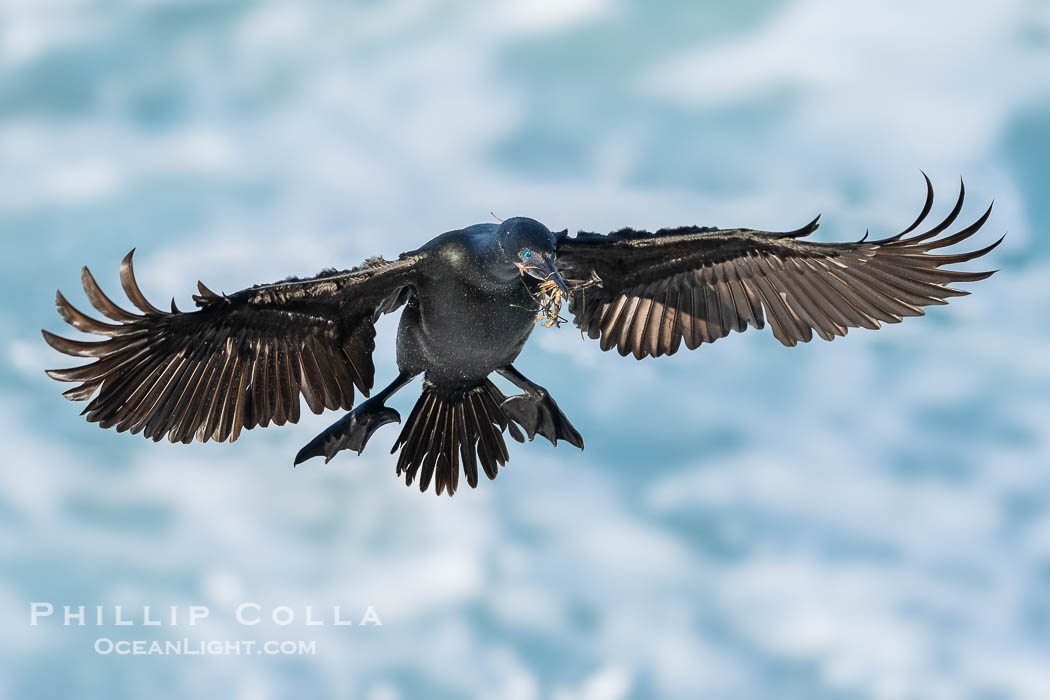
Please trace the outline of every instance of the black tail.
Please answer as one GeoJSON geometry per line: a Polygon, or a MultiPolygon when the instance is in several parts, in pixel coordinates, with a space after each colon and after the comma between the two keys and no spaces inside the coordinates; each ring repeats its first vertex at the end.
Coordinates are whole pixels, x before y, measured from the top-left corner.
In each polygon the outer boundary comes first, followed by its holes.
{"type": "Polygon", "coordinates": [[[508,428],[513,439],[523,442],[524,436],[516,425],[508,420],[500,406],[506,398],[490,380],[468,389],[442,390],[428,381],[424,383],[423,392],[405,423],[391,453],[401,449],[397,465],[397,475],[404,473],[406,485],[411,485],[418,473],[420,491],[426,491],[433,478],[437,495],[444,490],[451,496],[458,486],[461,462],[468,483],[473,489],[478,484],[478,462],[490,480],[495,478],[499,467],[505,465],[509,456],[502,432],[508,428]]]}

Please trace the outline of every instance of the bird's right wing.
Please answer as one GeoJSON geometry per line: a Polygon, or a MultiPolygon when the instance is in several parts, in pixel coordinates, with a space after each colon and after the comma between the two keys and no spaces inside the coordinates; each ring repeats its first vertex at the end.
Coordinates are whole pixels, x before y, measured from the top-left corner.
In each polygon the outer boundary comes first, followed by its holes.
{"type": "Polygon", "coordinates": [[[154,307],[143,295],[134,279],[131,251],[122,262],[120,276],[125,293],[142,314],[128,312],[105,296],[86,267],[82,272],[82,284],[92,305],[113,323],[105,323],[81,313],[58,292],[56,301],[61,318],[81,331],[109,337],[97,342],[70,340],[43,330],[44,339],[54,348],[71,356],[96,358],[94,362],[73,368],[47,371],[56,380],[80,383],[63,394],[72,400],[87,400],[97,393],[84,410],[88,421],[158,440],[166,434],[171,442],[236,440],[242,428],[298,422],[300,392],[313,412],[337,408],[350,409],[354,402],[354,386],[367,396],[373,384],[374,321],[383,313],[397,309],[412,295],[423,253],[406,254],[396,261],[371,260],[354,270],[324,272],[315,277],[252,287],[229,295],[218,295],[198,283],[200,294],[193,297],[199,309],[182,313],[172,304],[170,313],[154,307]]]}

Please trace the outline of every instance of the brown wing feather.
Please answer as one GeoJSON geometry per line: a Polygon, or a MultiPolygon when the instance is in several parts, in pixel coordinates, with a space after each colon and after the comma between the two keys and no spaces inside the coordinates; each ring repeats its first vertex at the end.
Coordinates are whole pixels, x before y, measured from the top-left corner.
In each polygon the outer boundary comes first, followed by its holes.
{"type": "Polygon", "coordinates": [[[90,303],[114,324],[101,322],[77,310],[60,292],[55,298],[60,316],[78,330],[108,337],[102,341],[76,341],[43,330],[45,341],[67,355],[95,358],[94,363],[47,372],[55,380],[80,383],[63,394],[73,400],[91,400],[83,412],[89,421],[159,440],[165,435],[173,442],[236,440],[243,429],[298,421],[300,393],[313,412],[353,406],[355,388],[367,396],[373,384],[374,319],[381,313],[395,310],[410,297],[418,255],[405,255],[396,261],[373,260],[353,270],[253,287],[228,296],[217,294],[198,282],[197,311],[168,313],[152,305],[140,290],[134,274],[132,250],[123,260],[120,271],[121,286],[140,314],[128,312],[105,296],[86,267],[81,278],[90,303]]]}
{"type": "Polygon", "coordinates": [[[587,280],[595,273],[602,281],[601,287],[588,287],[572,297],[570,309],[578,326],[601,343],[602,350],[616,348],[621,355],[633,354],[637,358],[674,354],[683,339],[690,350],[749,327],[762,328],[768,319],[775,337],[787,346],[810,341],[815,334],[826,340],[845,335],[851,327],[879,328],[881,323],[897,323],[904,317],[922,315],[924,306],[947,303],[947,298],[969,294],[949,284],[985,279],[995,272],[959,272],[942,266],[971,260],[989,253],[1003,240],[967,253],[940,255],[930,251],[960,243],[975,234],[987,222],[991,207],[971,225],[951,235],[937,237],[954,223],[961,211],[966,189],[962,185],[955,206],[945,219],[925,232],[906,236],[921,225],[933,206],[933,187],[926,177],[927,197],[919,217],[902,233],[881,240],[823,244],[800,240],[817,229],[817,219],[798,230],[784,233],[692,227],[662,230],[655,233],[626,229],[606,235],[582,232],[573,238],[559,234],[558,265],[568,279],[587,280]]]}

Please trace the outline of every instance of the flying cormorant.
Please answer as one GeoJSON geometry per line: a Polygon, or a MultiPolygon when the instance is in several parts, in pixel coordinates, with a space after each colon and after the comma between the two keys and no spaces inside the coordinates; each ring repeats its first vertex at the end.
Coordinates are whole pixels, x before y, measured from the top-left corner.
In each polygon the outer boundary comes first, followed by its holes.
{"type": "Polygon", "coordinates": [[[384,401],[421,373],[424,387],[391,452],[400,451],[396,469],[406,482],[452,495],[458,487],[461,466],[469,486],[476,487],[480,468],[491,480],[509,459],[503,431],[519,441],[541,435],[555,445],[560,439],[582,449],[583,440],[546,389],[528,379],[513,364],[534,329],[542,299],[565,292],[575,324],[602,348],[641,358],[675,354],[683,342],[689,350],[768,321],[776,338],[785,345],[844,336],[851,327],[875,328],[925,313],[921,307],[968,293],[948,285],[985,279],[993,273],[941,269],[985,255],[1003,240],[969,253],[931,254],[971,237],[987,221],[991,207],[973,224],[952,235],[940,236],[961,213],[965,188],[946,219],[924,233],[914,234],[931,209],[934,193],[928,177],[926,202],[917,220],[900,234],[872,242],[818,243],[801,240],[818,228],[817,220],[789,233],[687,226],[650,232],[624,229],[605,235],[581,232],[572,238],[524,216],[447,232],[393,261],[374,258],[355,268],[256,286],[228,295],[214,293],[199,282],[195,312],[163,311],[148,302],[136,284],[130,252],[119,269],[123,290],[141,314],[128,312],[105,296],[85,266],[82,284],[91,304],[113,324],[83,314],[57,293],[60,316],[76,329],[109,337],[97,342],[70,340],[43,330],[44,340],[63,354],[97,359],[75,368],[47,371],[55,380],[80,383],[63,394],[71,400],[91,400],[84,411],[89,422],[172,442],[236,440],[242,429],[299,421],[301,394],[314,414],[327,409],[351,410],[299,451],[294,463],[351,449],[360,452],[377,428],[401,419],[384,401]],[[355,388],[367,397],[373,385],[374,324],[380,315],[402,309],[397,339],[398,376],[385,388],[354,408],[355,388]],[[508,398],[488,378],[496,371],[523,391],[508,398]]]}

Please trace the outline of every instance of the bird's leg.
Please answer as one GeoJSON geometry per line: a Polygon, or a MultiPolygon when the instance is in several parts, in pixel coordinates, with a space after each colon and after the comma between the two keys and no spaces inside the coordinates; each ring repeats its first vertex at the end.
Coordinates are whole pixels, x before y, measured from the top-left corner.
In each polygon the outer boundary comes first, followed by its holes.
{"type": "Polygon", "coordinates": [[[510,364],[497,370],[499,374],[523,390],[523,394],[508,397],[502,404],[502,408],[507,417],[520,425],[526,432],[531,441],[537,433],[556,445],[558,440],[562,439],[583,450],[583,439],[561,410],[545,388],[531,381],[510,364]]]}
{"type": "Polygon", "coordinates": [[[409,383],[418,374],[401,371],[395,380],[375,395],[360,404],[308,443],[296,456],[294,464],[297,465],[313,457],[324,456],[327,464],[340,450],[353,449],[360,454],[373,433],[380,427],[389,423],[401,423],[401,418],[397,411],[384,405],[385,400],[409,383]]]}

